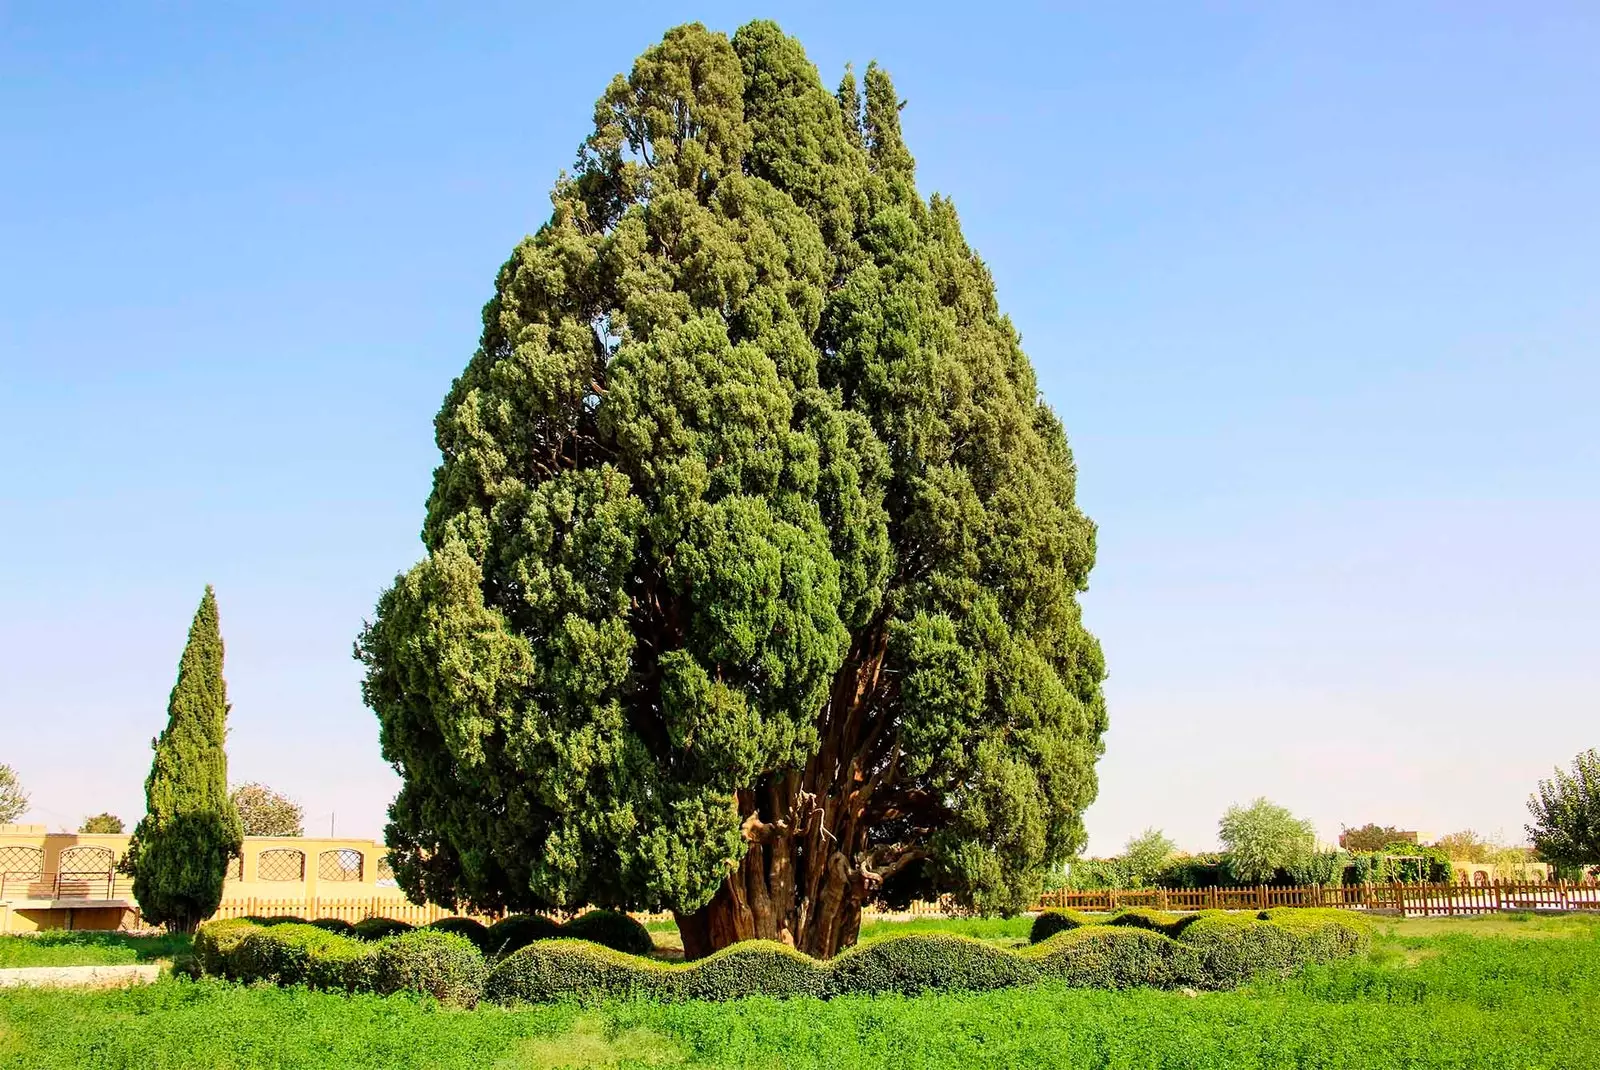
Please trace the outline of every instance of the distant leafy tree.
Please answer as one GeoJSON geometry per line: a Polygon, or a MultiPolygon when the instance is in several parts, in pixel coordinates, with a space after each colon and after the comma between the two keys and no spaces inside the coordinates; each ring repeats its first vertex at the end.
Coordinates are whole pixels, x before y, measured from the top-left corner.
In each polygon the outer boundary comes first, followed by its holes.
{"type": "Polygon", "coordinates": [[[1076,469],[1065,435],[949,199],[919,194],[893,83],[875,64],[830,93],[799,44],[770,22],[751,22],[730,38],[697,24],[674,28],[603,91],[573,172],[555,183],[552,216],[499,269],[477,350],[452,386],[434,423],[440,455],[422,527],[426,556],[383,595],[359,645],[384,753],[403,777],[386,832],[398,881],[413,896],[521,910],[592,905],[673,910],[690,958],[744,938],[781,939],[823,957],[855,940],[864,903],[943,895],[987,912],[1026,910],[1049,868],[1080,850],[1104,730],[1103,657],[1078,604],[1095,557],[1095,529],[1075,502],[1076,469]]]}
{"type": "Polygon", "coordinates": [[[1131,838],[1125,846],[1122,858],[1122,868],[1129,887],[1138,888],[1154,883],[1156,877],[1173,857],[1175,853],[1175,844],[1158,829],[1152,827],[1131,838]]]}
{"type": "Polygon", "coordinates": [[[108,812],[85,818],[79,829],[79,833],[122,833],[125,827],[122,818],[108,812]]]}
{"type": "Polygon", "coordinates": [[[12,823],[27,810],[29,805],[29,797],[21,785],[20,779],[12,767],[5,764],[0,764],[0,823],[12,823]]]}
{"type": "Polygon", "coordinates": [[[242,835],[239,815],[227,795],[225,740],[228,705],[222,672],[224,653],[214,592],[208,585],[189,631],[176,682],[169,699],[167,727],[152,744],[154,759],[146,784],[146,814],[136,826],[121,867],[133,875],[133,891],[145,921],[187,933],[217,909],[229,860],[240,854],[242,835]]]}
{"type": "Polygon", "coordinates": [[[1279,870],[1292,871],[1306,866],[1315,850],[1315,832],[1311,822],[1294,816],[1290,811],[1264,798],[1259,798],[1247,807],[1232,806],[1221,819],[1219,834],[1225,849],[1228,869],[1235,879],[1247,885],[1272,880],[1279,870]]]}
{"type": "Polygon", "coordinates": [[[1570,773],[1557,769],[1552,779],[1540,781],[1536,793],[1529,799],[1528,807],[1534,821],[1525,827],[1536,850],[1543,859],[1561,866],[1575,867],[1600,865],[1600,751],[1591,748],[1574,759],[1570,773]]]}
{"type": "Polygon", "coordinates": [[[1339,846],[1345,850],[1353,852],[1370,852],[1379,851],[1392,844],[1416,842],[1416,832],[1370,823],[1357,828],[1345,827],[1339,837],[1339,846]]]}
{"type": "Polygon", "coordinates": [[[1444,851],[1452,861],[1474,863],[1487,863],[1492,861],[1491,855],[1499,848],[1494,842],[1471,830],[1464,830],[1441,837],[1435,842],[1434,846],[1444,851]]]}
{"type": "Polygon", "coordinates": [[[262,784],[251,782],[236,787],[229,796],[238,811],[241,820],[244,835],[289,837],[304,836],[303,808],[288,797],[262,784]]]}

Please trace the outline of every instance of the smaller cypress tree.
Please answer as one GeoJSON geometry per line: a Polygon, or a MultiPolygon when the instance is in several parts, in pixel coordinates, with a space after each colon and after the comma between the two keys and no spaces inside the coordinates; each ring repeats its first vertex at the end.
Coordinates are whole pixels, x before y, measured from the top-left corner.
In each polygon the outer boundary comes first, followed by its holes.
{"type": "Polygon", "coordinates": [[[224,744],[228,706],[222,670],[224,653],[214,592],[209,584],[193,620],[169,702],[167,727],[153,743],[154,759],[146,784],[146,814],[136,826],[124,860],[124,868],[134,876],[134,894],[146,922],[167,925],[170,930],[188,932],[217,910],[229,861],[242,851],[242,829],[239,816],[228,795],[224,744]]]}

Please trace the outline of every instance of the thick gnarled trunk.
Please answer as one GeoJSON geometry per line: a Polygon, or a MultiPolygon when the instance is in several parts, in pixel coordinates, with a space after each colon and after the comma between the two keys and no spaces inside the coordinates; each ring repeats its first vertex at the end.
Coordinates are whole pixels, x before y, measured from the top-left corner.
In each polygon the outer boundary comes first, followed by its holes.
{"type": "Polygon", "coordinates": [[[733,866],[711,902],[692,914],[675,914],[687,958],[696,958],[741,940],[763,939],[781,942],[824,959],[853,944],[858,936],[862,909],[882,880],[922,855],[918,842],[872,843],[874,822],[907,817],[903,801],[889,801],[899,752],[886,717],[877,715],[887,704],[889,686],[882,669],[888,640],[881,624],[858,638],[836,676],[828,702],[819,715],[819,749],[803,770],[780,773],[737,795],[748,852],[733,866]]]}

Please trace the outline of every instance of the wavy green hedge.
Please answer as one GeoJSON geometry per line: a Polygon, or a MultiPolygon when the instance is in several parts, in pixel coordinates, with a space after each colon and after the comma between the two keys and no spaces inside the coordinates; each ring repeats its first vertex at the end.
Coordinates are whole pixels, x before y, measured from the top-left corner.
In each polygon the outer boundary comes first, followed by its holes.
{"type": "MultiPolygon", "coordinates": [[[[567,999],[729,1000],[757,994],[780,998],[991,990],[1050,980],[1076,987],[1230,988],[1253,978],[1360,953],[1370,946],[1370,928],[1364,919],[1334,910],[1299,910],[1244,914],[1212,912],[1181,916],[1130,910],[1098,924],[1069,918],[1067,927],[1028,947],[1012,950],[954,934],[924,932],[885,937],[855,946],[830,961],[818,961],[781,944],[756,941],[740,943],[694,963],[666,963],[575,938],[535,939],[490,967],[469,936],[430,927],[367,943],[301,923],[262,927],[243,920],[203,925],[195,937],[195,959],[204,972],[244,981],[262,981],[348,991],[417,991],[455,1005],[471,1006],[481,997],[500,1002],[546,1003],[567,999]]],[[[520,925],[500,934],[507,939],[518,930],[542,930],[538,925],[520,925]]]]}

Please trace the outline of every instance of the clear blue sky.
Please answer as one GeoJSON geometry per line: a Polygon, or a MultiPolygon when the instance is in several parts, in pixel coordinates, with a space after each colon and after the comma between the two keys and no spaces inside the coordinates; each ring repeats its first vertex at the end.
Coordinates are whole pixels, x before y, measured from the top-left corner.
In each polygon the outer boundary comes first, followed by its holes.
{"type": "Polygon", "coordinates": [[[1101,556],[1085,606],[1109,656],[1111,721],[1090,850],[1107,854],[1147,824],[1203,849],[1226,805],[1264,794],[1313,819],[1324,836],[1369,819],[1440,833],[1464,827],[1518,836],[1532,783],[1600,736],[1600,8],[1592,3],[1173,4],[1030,9],[992,5],[437,5],[158,5],[5,4],[0,10],[0,749],[34,792],[31,820],[66,826],[107,807],[133,820],[187,624],[206,582],[217,585],[228,652],[233,779],[262,779],[304,802],[312,830],[378,835],[395,780],[381,759],[350,645],[382,586],[416,558],[437,404],[471,352],[496,267],[547,212],[550,182],[572,157],[603,85],[671,25],[696,18],[729,32],[751,16],[773,16],[803,41],[831,85],[846,61],[880,60],[896,78],[923,191],[952,194],[1077,450],[1082,502],[1100,526],[1101,556]]]}

